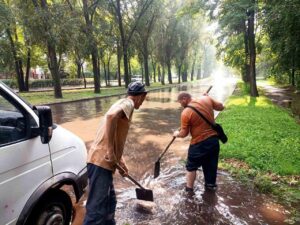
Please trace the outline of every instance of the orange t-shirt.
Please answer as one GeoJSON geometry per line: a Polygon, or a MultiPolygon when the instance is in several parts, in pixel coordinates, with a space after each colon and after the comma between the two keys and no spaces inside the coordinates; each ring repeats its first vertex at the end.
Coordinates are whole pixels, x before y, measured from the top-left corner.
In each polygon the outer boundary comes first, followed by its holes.
{"type": "MultiPolygon", "coordinates": [[[[213,130],[209,124],[192,109],[187,107],[183,111],[181,115],[181,129],[188,129],[192,137],[190,144],[195,144],[200,142],[210,137],[217,135],[216,131],[213,130]]],[[[204,118],[205,116],[209,121],[214,122],[214,103],[212,99],[210,97],[206,96],[202,96],[201,98],[196,100],[193,100],[188,104],[194,107],[203,114],[204,118]]]]}

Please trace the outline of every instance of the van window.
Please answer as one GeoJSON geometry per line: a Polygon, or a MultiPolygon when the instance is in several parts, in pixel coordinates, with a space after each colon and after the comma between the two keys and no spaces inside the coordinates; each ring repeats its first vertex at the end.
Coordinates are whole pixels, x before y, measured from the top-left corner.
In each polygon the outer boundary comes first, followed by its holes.
{"type": "Polygon", "coordinates": [[[19,139],[24,139],[26,136],[26,120],[23,114],[11,103],[0,93],[0,145],[2,145],[11,143],[21,140],[19,139]]]}

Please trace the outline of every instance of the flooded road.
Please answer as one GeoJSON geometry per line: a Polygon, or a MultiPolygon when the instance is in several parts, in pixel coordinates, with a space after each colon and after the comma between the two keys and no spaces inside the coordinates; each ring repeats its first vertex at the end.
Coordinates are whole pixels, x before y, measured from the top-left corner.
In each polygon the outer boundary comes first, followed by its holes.
{"type": "MultiPolygon", "coordinates": [[[[219,171],[218,178],[218,189],[216,193],[204,191],[202,171],[199,171],[197,180],[195,184],[195,193],[192,197],[183,192],[185,185],[185,170],[184,163],[190,138],[175,140],[167,153],[161,160],[161,172],[159,178],[153,179],[154,164],[161,153],[171,140],[173,131],[180,126],[180,116],[181,110],[176,100],[178,92],[183,90],[188,91],[196,98],[201,95],[211,84],[215,85],[209,94],[223,103],[235,88],[235,80],[229,79],[223,82],[215,83],[211,78],[206,80],[186,86],[186,85],[150,92],[140,110],[135,111],[124,151],[124,156],[131,175],[138,180],[146,187],[154,191],[154,203],[145,203],[135,199],[135,186],[129,181],[116,174],[114,180],[118,202],[116,214],[117,225],[129,224],[141,225],[176,224],[180,225],[205,224],[287,224],[284,222],[289,212],[266,197],[232,179],[227,173],[219,171]]],[[[107,110],[119,97],[97,99],[51,106],[55,122],[77,134],[86,142],[87,146],[91,144],[102,116],[107,110]]],[[[76,206],[76,214],[73,225],[82,224],[86,195],[76,206]]]]}

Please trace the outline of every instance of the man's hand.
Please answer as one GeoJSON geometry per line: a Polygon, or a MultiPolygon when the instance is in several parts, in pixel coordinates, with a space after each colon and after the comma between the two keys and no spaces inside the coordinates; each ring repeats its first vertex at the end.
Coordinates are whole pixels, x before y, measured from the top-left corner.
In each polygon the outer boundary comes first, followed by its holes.
{"type": "Polygon", "coordinates": [[[173,136],[174,137],[178,137],[178,136],[180,132],[181,131],[178,130],[174,131],[173,136]]]}
{"type": "Polygon", "coordinates": [[[124,177],[128,176],[128,169],[126,165],[125,164],[125,163],[120,162],[119,165],[120,168],[118,168],[120,175],[124,177]]]}

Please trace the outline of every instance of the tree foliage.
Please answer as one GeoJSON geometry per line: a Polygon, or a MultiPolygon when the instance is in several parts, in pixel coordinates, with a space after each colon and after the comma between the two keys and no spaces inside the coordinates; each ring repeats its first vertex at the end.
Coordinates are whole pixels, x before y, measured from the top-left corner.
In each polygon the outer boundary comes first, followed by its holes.
{"type": "Polygon", "coordinates": [[[284,78],[284,76],[288,76],[291,84],[295,86],[297,77],[300,84],[300,79],[299,75],[300,71],[300,14],[299,10],[300,6],[300,1],[284,0],[281,1],[277,0],[263,0],[263,15],[264,29],[269,38],[270,46],[272,51],[275,55],[272,61],[272,66],[270,67],[271,73],[274,76],[279,80],[284,78]]]}

